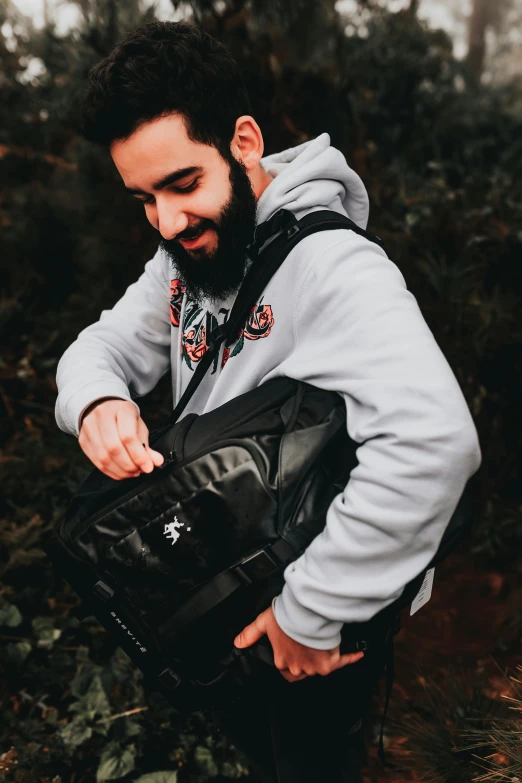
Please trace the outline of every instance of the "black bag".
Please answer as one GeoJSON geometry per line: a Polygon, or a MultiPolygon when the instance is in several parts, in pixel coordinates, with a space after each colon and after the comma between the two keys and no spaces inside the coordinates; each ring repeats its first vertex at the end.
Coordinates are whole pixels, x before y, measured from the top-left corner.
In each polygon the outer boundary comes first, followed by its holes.
{"type": "MultiPolygon", "coordinates": [[[[287,564],[300,555],[325,525],[326,512],[335,495],[343,490],[356,463],[357,445],[347,434],[345,400],[338,394],[287,378],[276,378],[203,415],[191,414],[177,420],[221,345],[234,342],[252,306],[290,250],[313,231],[347,228],[381,244],[380,239],[360,228],[349,219],[331,211],[314,212],[297,222],[293,214],[281,209],[269,222],[260,225],[248,253],[253,260],[227,322],[211,333],[207,352],[166,426],[150,434],[150,443],[165,456],[165,463],[150,474],[117,482],[94,469],[75,495],[66,514],[43,544],[54,566],[80,596],[83,603],[72,612],[79,617],[94,615],[143,673],[147,686],[160,690],[180,712],[228,702],[254,673],[274,661],[266,636],[250,648],[239,650],[233,647],[234,636],[268,606],[284,585],[283,571],[287,564]]],[[[401,598],[367,623],[344,626],[341,652],[367,648],[374,633],[393,626],[401,608],[412,601],[423,580],[427,568],[405,588],[401,598]]],[[[470,505],[464,492],[430,567],[447,554],[470,522],[470,505]]]]}

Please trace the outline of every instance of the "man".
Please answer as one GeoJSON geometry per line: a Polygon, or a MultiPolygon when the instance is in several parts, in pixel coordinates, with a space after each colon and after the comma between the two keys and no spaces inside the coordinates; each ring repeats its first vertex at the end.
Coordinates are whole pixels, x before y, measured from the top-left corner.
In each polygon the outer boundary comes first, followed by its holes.
{"type": "MultiPolygon", "coordinates": [[[[354,232],[339,229],[308,236],[295,247],[267,286],[234,345],[222,351],[184,412],[205,413],[277,376],[288,376],[341,394],[346,402],[348,435],[359,444],[358,461],[346,489],[335,498],[328,511],[326,528],[285,572],[284,591],[234,642],[245,648],[267,633],[277,663],[269,684],[217,716],[233,740],[246,751],[263,781],[312,783],[359,780],[359,762],[348,752],[382,662],[377,654],[340,654],[341,629],[348,623],[367,621],[402,594],[404,586],[430,562],[467,480],[479,467],[481,457],[475,427],[459,386],[398,269],[379,246],[354,232]]],[[[257,226],[283,207],[299,217],[324,208],[345,214],[365,229],[369,212],[367,189],[326,135],[265,158],[262,138],[236,65],[222,45],[195,27],[182,23],[152,23],[125,38],[91,73],[83,110],[85,137],[107,146],[127,191],[143,203],[146,217],[160,235],[158,250],[137,282],[69,347],[59,362],[56,415],[59,428],[78,437],[81,448],[98,468],[116,480],[152,471],[164,458],[148,446],[148,433],[135,400],[149,392],[166,372],[171,372],[174,402],[178,402],[206,348],[207,328],[225,322],[249,263],[245,252],[257,226]]]]}

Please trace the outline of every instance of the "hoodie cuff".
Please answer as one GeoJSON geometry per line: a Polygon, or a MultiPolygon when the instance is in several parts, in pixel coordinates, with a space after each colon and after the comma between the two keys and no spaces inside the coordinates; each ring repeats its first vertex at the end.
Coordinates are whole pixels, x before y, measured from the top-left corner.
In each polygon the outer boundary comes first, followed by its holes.
{"type": "MultiPolygon", "coordinates": [[[[139,413],[139,407],[131,398],[128,388],[123,382],[115,381],[93,381],[84,385],[67,400],[63,410],[63,423],[68,431],[76,437],[79,438],[79,427],[82,414],[90,404],[99,399],[106,397],[117,397],[132,402],[136,407],[139,413]]],[[[59,425],[59,401],[57,401],[57,417],[59,425]]]]}
{"type": "Polygon", "coordinates": [[[289,637],[302,644],[313,649],[324,650],[334,649],[340,645],[342,622],[329,620],[304,607],[298,603],[292,594],[288,584],[285,584],[281,593],[273,599],[272,604],[273,613],[278,624],[289,637]]]}

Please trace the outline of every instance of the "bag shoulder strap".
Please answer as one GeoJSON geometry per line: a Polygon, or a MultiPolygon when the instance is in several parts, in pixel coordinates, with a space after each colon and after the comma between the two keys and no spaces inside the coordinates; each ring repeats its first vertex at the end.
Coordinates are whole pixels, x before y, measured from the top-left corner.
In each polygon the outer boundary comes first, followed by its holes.
{"type": "Polygon", "coordinates": [[[241,285],[227,321],[212,331],[208,338],[207,349],[187,387],[169,418],[166,427],[176,422],[198,387],[224,341],[226,346],[230,345],[238,336],[254,304],[292,249],[304,238],[319,231],[343,228],[351,230],[383,247],[382,238],[363,229],[346,216],[331,210],[321,210],[310,213],[298,221],[292,212],[281,209],[268,220],[256,227],[253,243],[247,247],[247,253],[253,262],[241,285]],[[275,238],[265,247],[262,246],[275,234],[275,238]]]}

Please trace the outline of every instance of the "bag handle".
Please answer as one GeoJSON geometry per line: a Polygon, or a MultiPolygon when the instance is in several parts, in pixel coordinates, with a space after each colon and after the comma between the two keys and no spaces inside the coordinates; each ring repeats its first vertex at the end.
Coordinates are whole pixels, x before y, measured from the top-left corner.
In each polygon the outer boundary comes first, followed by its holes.
{"type": "Polygon", "coordinates": [[[342,228],[350,229],[383,247],[382,240],[376,235],[363,229],[346,216],[331,210],[318,210],[298,220],[292,212],[281,209],[268,220],[257,226],[254,235],[254,241],[246,248],[247,254],[253,262],[241,285],[227,321],[212,331],[208,338],[207,349],[194,374],[167,422],[166,426],[170,426],[177,421],[198,387],[219,350],[223,341],[227,347],[237,338],[254,304],[292,249],[304,238],[310,234],[320,231],[342,228]],[[274,239],[265,247],[266,240],[275,235],[274,239]]]}

